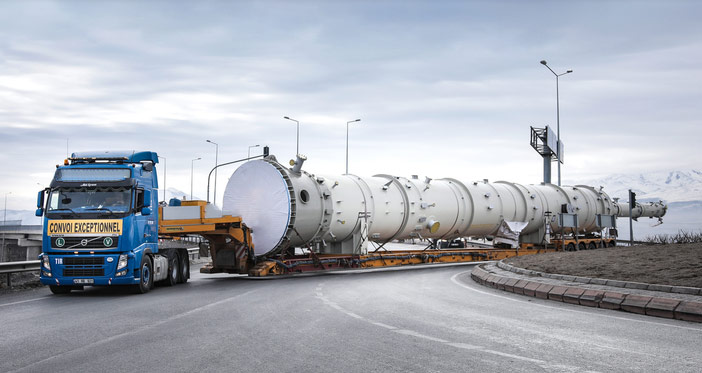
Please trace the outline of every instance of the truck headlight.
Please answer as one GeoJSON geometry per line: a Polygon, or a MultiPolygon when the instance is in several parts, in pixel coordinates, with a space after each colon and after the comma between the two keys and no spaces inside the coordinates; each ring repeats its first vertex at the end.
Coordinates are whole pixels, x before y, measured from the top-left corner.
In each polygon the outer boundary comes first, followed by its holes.
{"type": "Polygon", "coordinates": [[[121,269],[127,267],[128,257],[126,254],[121,254],[119,257],[117,265],[117,271],[119,271],[121,269]]]}
{"type": "Polygon", "coordinates": [[[45,255],[43,256],[42,257],[42,264],[45,269],[49,271],[51,271],[51,268],[49,258],[49,257],[45,255]]]}

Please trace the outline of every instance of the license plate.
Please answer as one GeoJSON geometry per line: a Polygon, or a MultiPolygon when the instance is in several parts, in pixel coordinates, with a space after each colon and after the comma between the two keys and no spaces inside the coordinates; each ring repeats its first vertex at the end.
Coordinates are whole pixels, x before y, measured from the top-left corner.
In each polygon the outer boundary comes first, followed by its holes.
{"type": "Polygon", "coordinates": [[[92,284],[94,283],[94,279],[75,279],[73,280],[74,284],[92,284]]]}

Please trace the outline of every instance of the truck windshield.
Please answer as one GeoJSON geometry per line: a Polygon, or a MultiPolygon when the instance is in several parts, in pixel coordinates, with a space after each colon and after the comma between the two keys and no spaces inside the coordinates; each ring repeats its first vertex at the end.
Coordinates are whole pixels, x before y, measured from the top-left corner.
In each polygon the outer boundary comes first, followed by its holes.
{"type": "Polygon", "coordinates": [[[69,187],[67,188],[58,188],[51,191],[48,202],[47,209],[48,213],[76,214],[89,213],[110,213],[117,214],[129,212],[131,205],[131,189],[126,187],[98,187],[94,188],[76,187],[69,187]]]}

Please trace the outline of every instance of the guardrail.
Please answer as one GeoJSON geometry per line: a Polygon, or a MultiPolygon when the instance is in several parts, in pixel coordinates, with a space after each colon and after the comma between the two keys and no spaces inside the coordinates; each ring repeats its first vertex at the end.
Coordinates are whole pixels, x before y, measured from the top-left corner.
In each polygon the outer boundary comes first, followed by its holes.
{"type": "Polygon", "coordinates": [[[40,260],[35,260],[33,261],[24,261],[8,262],[0,263],[0,274],[6,274],[7,278],[7,283],[8,287],[11,287],[11,274],[13,273],[33,271],[38,271],[40,268],[40,260]]]}
{"type": "MultiPolygon", "coordinates": [[[[39,260],[34,260],[32,261],[22,261],[6,262],[0,263],[0,274],[6,274],[7,278],[7,286],[11,288],[11,274],[14,273],[37,271],[41,269],[39,260]]],[[[193,248],[189,248],[187,249],[190,260],[198,259],[200,258],[198,246],[193,248]]]]}

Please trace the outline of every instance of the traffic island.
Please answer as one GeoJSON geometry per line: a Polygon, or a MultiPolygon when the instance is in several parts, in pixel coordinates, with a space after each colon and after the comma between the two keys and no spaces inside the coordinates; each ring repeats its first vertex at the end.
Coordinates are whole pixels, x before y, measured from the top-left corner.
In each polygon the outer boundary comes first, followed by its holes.
{"type": "Polygon", "coordinates": [[[644,315],[695,322],[702,322],[702,289],[696,288],[642,283],[544,273],[515,267],[503,262],[481,264],[474,268],[471,274],[472,279],[482,285],[521,295],[585,306],[624,311],[644,315]]]}

